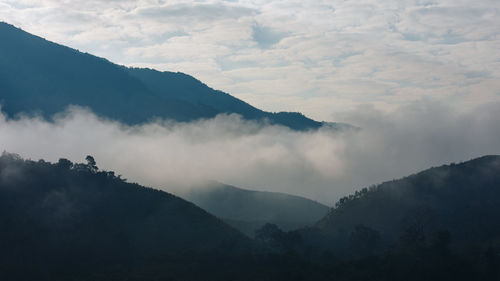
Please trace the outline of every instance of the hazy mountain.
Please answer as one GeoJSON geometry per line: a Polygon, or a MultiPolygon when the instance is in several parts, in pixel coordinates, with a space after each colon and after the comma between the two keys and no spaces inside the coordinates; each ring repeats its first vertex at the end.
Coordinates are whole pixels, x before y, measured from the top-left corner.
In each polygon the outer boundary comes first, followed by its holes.
{"type": "Polygon", "coordinates": [[[241,231],[252,237],[257,229],[268,223],[275,224],[284,230],[291,230],[313,225],[314,223],[327,214],[330,208],[315,201],[301,197],[280,193],[249,190],[239,188],[214,182],[205,187],[191,190],[181,195],[184,198],[194,203],[225,221],[241,231]]]}
{"type": "Polygon", "coordinates": [[[259,120],[274,124],[280,124],[295,129],[306,129],[317,128],[323,125],[300,114],[287,112],[275,113],[264,112],[228,94],[214,90],[192,77],[183,73],[161,72],[149,69],[128,68],[114,64],[104,59],[63,46],[25,32],[5,23],[0,23],[0,101],[4,112],[11,116],[24,112],[41,114],[46,117],[62,111],[70,104],[88,107],[98,115],[131,124],[136,124],[159,118],[171,119],[179,121],[189,121],[201,118],[209,118],[221,113],[237,113],[249,120],[259,120]]]}
{"type": "Polygon", "coordinates": [[[23,272],[33,280],[46,280],[53,273],[72,272],[71,279],[79,279],[73,274],[93,268],[97,269],[104,264],[106,268],[132,265],[143,260],[162,260],[180,254],[222,252],[225,256],[250,250],[250,240],[240,233],[193,204],[170,194],[160,191],[125,182],[111,172],[98,171],[91,158],[88,164],[74,164],[64,159],[54,164],[42,161],[35,162],[21,159],[13,154],[3,154],[0,158],[0,265],[0,280],[12,280],[2,278],[3,274],[23,272]]]}
{"type": "Polygon", "coordinates": [[[430,169],[401,179],[387,182],[367,188],[353,195],[340,199],[336,208],[316,224],[314,228],[303,230],[302,234],[308,241],[321,247],[327,247],[339,254],[348,256],[368,254],[396,247],[423,247],[431,245],[440,239],[446,239],[454,249],[473,248],[477,250],[500,246],[500,226],[498,222],[500,211],[500,156],[486,156],[463,163],[447,165],[430,169]]]}
{"type": "MultiPolygon", "coordinates": [[[[221,91],[215,90],[209,87],[193,77],[182,73],[166,72],[160,72],[152,69],[136,68],[127,68],[129,73],[140,80],[157,95],[165,98],[181,100],[190,104],[199,105],[212,109],[217,113],[237,113],[250,120],[260,120],[267,119],[270,124],[278,124],[287,126],[294,129],[319,128],[323,123],[312,120],[299,113],[291,112],[269,113],[256,108],[241,100],[221,91]]],[[[335,126],[342,126],[346,124],[332,124],[335,126]]]]}

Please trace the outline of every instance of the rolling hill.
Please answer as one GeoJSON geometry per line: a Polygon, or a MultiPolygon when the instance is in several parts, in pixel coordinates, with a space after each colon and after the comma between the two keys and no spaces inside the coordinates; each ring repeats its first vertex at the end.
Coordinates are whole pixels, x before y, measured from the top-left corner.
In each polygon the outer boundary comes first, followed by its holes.
{"type": "Polygon", "coordinates": [[[65,159],[53,164],[43,161],[24,160],[15,155],[4,153],[0,158],[0,230],[0,280],[11,280],[14,275],[16,280],[50,280],[68,273],[67,280],[78,280],[78,274],[136,265],[140,262],[147,261],[176,259],[187,253],[216,253],[220,257],[249,251],[252,243],[245,236],[193,204],[167,193],[125,182],[111,172],[99,171],[92,159],[86,164],[74,164],[65,159]]]}
{"type": "Polygon", "coordinates": [[[432,168],[410,176],[366,188],[352,195],[340,199],[335,209],[317,223],[313,228],[302,230],[302,235],[311,243],[323,248],[328,248],[343,256],[366,255],[386,251],[392,248],[415,248],[429,246],[444,238],[451,248],[458,250],[473,249],[479,251],[489,247],[500,247],[500,225],[498,221],[500,210],[500,156],[485,156],[467,162],[432,168]]]}
{"type": "MultiPolygon", "coordinates": [[[[77,105],[87,107],[100,116],[130,124],[138,124],[160,118],[185,122],[205,118],[211,118],[218,114],[240,114],[243,118],[271,124],[276,124],[299,130],[320,128],[324,123],[312,120],[299,113],[288,112],[272,113],[260,110],[226,93],[211,88],[194,78],[183,73],[161,72],[151,69],[129,68],[114,64],[104,59],[63,46],[25,32],[9,24],[0,22],[0,101],[3,110],[8,116],[13,117],[20,113],[37,114],[49,118],[54,114],[62,111],[69,105],[77,105]]],[[[329,123],[329,127],[335,127],[336,123],[329,123]]]]}
{"type": "Polygon", "coordinates": [[[251,237],[255,235],[255,231],[267,223],[275,224],[282,229],[287,231],[310,226],[327,214],[330,208],[317,202],[302,197],[279,193],[249,190],[214,182],[202,188],[192,190],[183,194],[179,195],[215,215],[234,227],[251,237]]]}

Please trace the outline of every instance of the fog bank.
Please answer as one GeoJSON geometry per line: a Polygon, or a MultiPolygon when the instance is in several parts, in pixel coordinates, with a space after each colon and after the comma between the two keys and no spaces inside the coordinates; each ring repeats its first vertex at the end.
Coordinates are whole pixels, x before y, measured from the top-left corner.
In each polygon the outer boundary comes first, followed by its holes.
{"type": "Polygon", "coordinates": [[[404,176],[432,166],[467,160],[487,154],[500,154],[500,104],[483,105],[467,111],[458,111],[449,106],[426,100],[419,101],[390,113],[378,111],[369,106],[360,107],[355,111],[343,114],[341,120],[362,128],[357,131],[333,131],[327,128],[308,132],[298,132],[279,126],[262,126],[254,122],[245,121],[236,115],[221,115],[211,119],[188,123],[160,121],[132,127],[108,120],[101,119],[84,108],[72,107],[55,117],[52,123],[38,117],[28,116],[10,119],[0,114],[0,150],[17,153],[26,158],[56,161],[60,158],[67,158],[76,162],[83,162],[87,154],[94,156],[100,168],[112,170],[129,180],[168,191],[173,191],[213,180],[245,188],[284,192],[308,197],[330,205],[341,196],[368,185],[404,176]]]}

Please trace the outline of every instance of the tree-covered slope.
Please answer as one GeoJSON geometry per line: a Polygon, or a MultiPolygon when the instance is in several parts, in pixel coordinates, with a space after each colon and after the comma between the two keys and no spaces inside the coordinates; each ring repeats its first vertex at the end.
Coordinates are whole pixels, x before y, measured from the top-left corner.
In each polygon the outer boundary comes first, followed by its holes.
{"type": "Polygon", "coordinates": [[[321,127],[323,123],[312,120],[299,113],[271,113],[260,110],[228,94],[214,90],[192,77],[183,73],[160,72],[149,69],[128,68],[114,64],[104,59],[63,46],[25,32],[8,24],[0,22],[0,101],[3,111],[11,116],[21,113],[39,113],[46,117],[62,111],[69,105],[78,105],[88,107],[98,115],[130,124],[137,124],[158,118],[182,121],[190,121],[202,118],[209,118],[221,113],[237,113],[249,120],[255,120],[287,126],[293,129],[309,129],[321,127]]]}
{"type": "Polygon", "coordinates": [[[451,246],[456,249],[486,247],[500,244],[500,156],[485,156],[464,163],[447,165],[430,169],[407,177],[367,188],[351,196],[342,198],[328,215],[318,222],[314,228],[303,231],[304,237],[308,237],[309,242],[330,248],[344,254],[368,254],[378,250],[386,250],[392,247],[419,247],[432,244],[440,239],[449,240],[451,246]]]}
{"type": "Polygon", "coordinates": [[[92,161],[87,164],[73,164],[66,160],[61,160],[56,164],[40,161],[23,160],[13,154],[3,154],[0,158],[0,275],[25,273],[37,280],[45,280],[51,273],[58,274],[67,271],[76,274],[82,272],[90,272],[104,266],[108,269],[114,267],[131,266],[145,260],[162,260],[180,254],[221,252],[224,256],[250,250],[250,242],[245,236],[196,206],[173,195],[160,191],[125,182],[110,172],[98,171],[92,161]]]}
{"type": "Polygon", "coordinates": [[[62,111],[70,104],[88,107],[99,115],[132,124],[147,121],[156,117],[169,118],[182,121],[187,121],[198,118],[212,116],[215,111],[173,99],[161,98],[157,96],[144,84],[130,75],[121,67],[101,58],[50,42],[4,23],[0,23],[0,95],[3,111],[12,116],[22,112],[40,113],[47,117],[62,111]]]}
{"type": "Polygon", "coordinates": [[[328,213],[329,207],[312,200],[306,198],[280,193],[249,190],[239,188],[214,182],[202,188],[192,190],[181,195],[184,198],[194,203],[213,214],[217,216],[241,231],[252,237],[257,229],[268,223],[275,224],[284,230],[291,230],[313,225],[317,221],[328,213]]]}
{"type": "MultiPolygon", "coordinates": [[[[153,69],[135,68],[127,68],[129,73],[143,82],[156,94],[162,97],[178,99],[191,104],[200,105],[214,109],[218,113],[234,113],[242,115],[245,118],[251,120],[266,120],[267,123],[287,126],[291,128],[300,130],[321,127],[323,124],[308,118],[299,113],[291,112],[286,112],[272,113],[263,111],[252,106],[247,103],[221,91],[214,90],[193,77],[182,73],[166,72],[160,72],[153,69]]],[[[337,125],[334,123],[328,125],[335,126],[337,125]]]]}
{"type": "Polygon", "coordinates": [[[41,161],[26,161],[13,154],[4,154],[0,160],[0,280],[80,281],[129,280],[137,281],[170,280],[249,280],[385,280],[498,280],[500,274],[498,208],[498,172],[500,157],[486,157],[457,165],[435,168],[398,181],[386,183],[345,200],[313,229],[286,233],[271,224],[259,230],[256,240],[252,243],[242,235],[196,206],[170,194],[125,182],[111,172],[99,171],[91,157],[86,164],[74,164],[64,159],[54,164],[41,161]],[[398,243],[382,245],[383,249],[374,248],[373,244],[385,239],[386,229],[398,229],[389,225],[399,223],[401,218],[404,227],[398,243]],[[343,255],[339,243],[321,244],[326,241],[345,242],[351,255],[343,255]],[[448,246],[456,240],[461,241],[462,248],[448,246]],[[466,239],[461,239],[458,229],[470,234],[466,239]],[[313,235],[324,239],[311,246],[313,235]],[[436,220],[429,224],[429,214],[436,220]],[[349,225],[354,225],[354,230],[349,232],[349,225]],[[338,258],[351,257],[348,261],[338,258]],[[342,239],[346,232],[349,238],[342,239]]]}
{"type": "Polygon", "coordinates": [[[183,73],[166,71],[162,72],[153,69],[141,68],[126,68],[129,74],[143,82],[150,89],[156,94],[163,97],[177,99],[194,104],[202,104],[214,108],[219,112],[232,113],[237,113],[250,118],[258,118],[264,116],[264,112],[226,93],[212,89],[200,81],[189,75],[183,73]]]}

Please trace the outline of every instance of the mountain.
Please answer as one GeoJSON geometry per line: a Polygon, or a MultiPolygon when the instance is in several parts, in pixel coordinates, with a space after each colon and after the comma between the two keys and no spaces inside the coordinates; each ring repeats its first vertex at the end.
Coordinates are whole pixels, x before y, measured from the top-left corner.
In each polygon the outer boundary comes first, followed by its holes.
{"type": "MultiPolygon", "coordinates": [[[[299,130],[322,127],[323,123],[312,120],[299,113],[293,112],[285,112],[273,113],[265,112],[252,106],[247,103],[221,91],[215,90],[209,87],[193,77],[182,73],[166,72],[168,71],[160,72],[154,69],[136,68],[126,68],[129,74],[140,80],[157,95],[163,98],[180,100],[190,104],[199,105],[209,108],[218,114],[223,113],[229,114],[234,113],[239,114],[249,120],[266,120],[271,124],[282,125],[299,130]]],[[[329,126],[343,128],[347,124],[339,124],[333,123],[329,126]]]]}
{"type": "Polygon", "coordinates": [[[329,248],[340,256],[354,257],[377,253],[396,248],[412,249],[429,247],[441,243],[449,244],[450,248],[463,251],[467,249],[484,250],[490,247],[500,247],[500,224],[498,223],[500,211],[500,156],[485,156],[467,162],[432,168],[410,176],[366,188],[352,195],[340,199],[335,208],[312,228],[302,230],[301,234],[310,243],[322,248],[329,248]]]}
{"type": "Polygon", "coordinates": [[[0,280],[10,280],[9,272],[17,276],[15,280],[52,280],[51,273],[60,277],[65,272],[69,274],[65,280],[78,280],[78,273],[99,270],[116,270],[145,261],[176,259],[188,253],[217,253],[221,257],[249,250],[251,245],[249,239],[221,221],[193,204],[167,193],[126,182],[112,172],[99,171],[92,157],[88,157],[88,164],[74,164],[64,158],[53,164],[43,161],[24,160],[15,155],[4,153],[0,158],[0,230],[0,280]]]}
{"type": "Polygon", "coordinates": [[[194,189],[179,195],[220,218],[229,224],[251,237],[255,234],[255,231],[267,223],[275,224],[282,229],[286,231],[311,226],[321,218],[327,214],[330,208],[317,202],[302,197],[279,193],[249,190],[239,188],[214,182],[202,188],[194,189]]]}
{"type": "Polygon", "coordinates": [[[16,155],[4,153],[0,158],[0,270],[0,280],[80,281],[121,280],[145,281],[162,280],[314,280],[318,281],[335,280],[497,280],[500,276],[499,240],[500,228],[499,221],[500,156],[488,156],[460,164],[439,167],[399,180],[381,184],[341,200],[335,209],[312,228],[289,232],[284,232],[274,225],[266,224],[252,241],[195,205],[170,194],[127,182],[108,171],[100,171],[92,157],[87,157],[87,164],[75,163],[62,159],[53,164],[43,161],[23,160],[16,155]],[[398,242],[387,243],[388,238],[398,236],[398,242]],[[342,251],[343,242],[350,248],[348,254],[342,251]]]}
{"type": "MultiPolygon", "coordinates": [[[[242,115],[244,119],[282,125],[299,130],[320,128],[324,123],[312,120],[299,113],[286,112],[274,113],[262,111],[226,93],[211,88],[192,77],[183,73],[161,72],[151,69],[129,68],[114,64],[104,59],[63,46],[25,32],[5,23],[0,23],[0,100],[3,112],[12,117],[20,113],[36,113],[48,118],[54,114],[62,111],[69,105],[77,105],[88,107],[98,115],[130,124],[137,124],[160,118],[181,121],[190,121],[202,118],[210,118],[222,113],[236,113],[242,115]]],[[[336,123],[330,123],[329,126],[335,127],[336,123]]]]}

